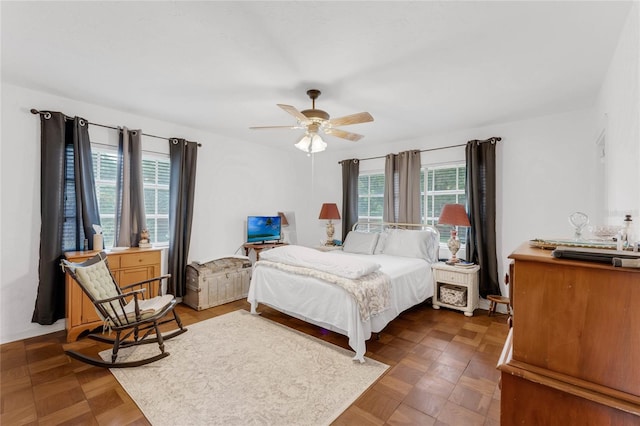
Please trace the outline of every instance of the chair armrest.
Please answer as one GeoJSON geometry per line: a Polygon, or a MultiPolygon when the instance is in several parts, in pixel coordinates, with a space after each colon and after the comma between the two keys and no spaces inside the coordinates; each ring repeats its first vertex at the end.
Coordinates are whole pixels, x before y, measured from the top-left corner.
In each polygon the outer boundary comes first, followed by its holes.
{"type": "Polygon", "coordinates": [[[124,286],[125,287],[120,287],[120,290],[125,290],[129,289],[133,287],[140,287],[144,286],[149,289],[149,293],[150,297],[159,296],[160,294],[160,287],[155,292],[151,291],[152,283],[157,282],[158,286],[163,280],[171,277],[171,274],[165,274],[167,275],[162,275],[158,277],[153,278],[124,286]]]}
{"type": "Polygon", "coordinates": [[[121,287],[121,290],[140,285],[148,283],[155,281],[159,281],[170,277],[172,276],[169,274],[168,274],[156,277],[142,281],[131,284],[121,287]]]}
{"type": "Polygon", "coordinates": [[[129,292],[120,294],[109,298],[97,300],[94,303],[96,304],[107,303],[112,301],[121,299],[123,302],[126,297],[134,296],[133,295],[138,293],[143,294],[146,292],[146,289],[137,289],[139,290],[134,290],[129,292]]]}

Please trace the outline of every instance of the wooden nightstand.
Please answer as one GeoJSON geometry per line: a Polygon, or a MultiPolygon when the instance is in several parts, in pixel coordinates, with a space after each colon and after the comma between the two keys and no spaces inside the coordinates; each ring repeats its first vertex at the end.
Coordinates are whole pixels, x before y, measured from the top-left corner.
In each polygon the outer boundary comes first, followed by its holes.
{"type": "Polygon", "coordinates": [[[262,251],[281,246],[288,245],[287,243],[279,242],[275,242],[273,243],[247,243],[243,244],[244,251],[246,256],[248,257],[251,250],[253,250],[256,254],[256,261],[259,261],[260,253],[262,251]]]}
{"type": "Polygon", "coordinates": [[[440,306],[463,311],[465,316],[472,316],[479,303],[478,293],[478,272],[480,268],[477,264],[472,267],[460,267],[448,265],[443,262],[432,265],[434,280],[434,293],[432,301],[432,305],[434,309],[440,309],[440,306]],[[460,295],[462,293],[465,295],[459,300],[454,300],[456,295],[460,295]]]}

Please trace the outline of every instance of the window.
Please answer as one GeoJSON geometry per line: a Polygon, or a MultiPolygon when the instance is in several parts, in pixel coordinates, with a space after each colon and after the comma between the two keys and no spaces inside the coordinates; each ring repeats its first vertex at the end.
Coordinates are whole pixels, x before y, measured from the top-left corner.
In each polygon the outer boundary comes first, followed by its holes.
{"type": "MultiPolygon", "coordinates": [[[[423,167],[421,174],[421,216],[424,223],[431,225],[436,225],[441,211],[444,204],[461,204],[466,205],[465,178],[466,174],[466,163],[454,164],[423,167]]],[[[441,242],[445,243],[450,237],[451,226],[442,226],[437,228],[439,229],[441,242]]],[[[466,232],[459,232],[458,237],[464,245],[466,241],[466,232]]]]}
{"type": "Polygon", "coordinates": [[[64,192],[64,216],[62,242],[62,251],[70,251],[84,248],[83,241],[79,241],[84,232],[78,229],[76,222],[77,213],[76,208],[75,183],[74,150],[72,144],[65,145],[65,161],[64,192]]]}
{"type": "MultiPolygon", "coordinates": [[[[158,244],[169,243],[169,175],[170,165],[168,156],[160,154],[153,154],[143,153],[142,167],[143,171],[143,185],[146,216],[146,225],[150,235],[150,242],[158,244]]],[[[94,173],[100,218],[103,231],[105,247],[111,247],[114,242],[116,203],[117,150],[113,148],[97,147],[93,145],[92,150],[94,173]]]]}
{"type": "Polygon", "coordinates": [[[383,222],[384,185],[384,173],[379,173],[363,174],[359,175],[358,186],[358,221],[383,222]]]}
{"type": "Polygon", "coordinates": [[[108,150],[104,149],[96,150],[92,145],[93,169],[96,187],[96,197],[98,201],[98,206],[105,247],[111,247],[114,243],[116,200],[117,153],[117,150],[108,150]]]}
{"type": "MultiPolygon", "coordinates": [[[[436,227],[443,205],[452,203],[466,205],[465,179],[466,175],[466,163],[461,163],[431,166],[423,166],[421,170],[420,184],[421,198],[421,214],[422,222],[436,227]]],[[[385,180],[384,172],[375,172],[373,173],[360,174],[359,180],[358,221],[383,221],[384,189],[385,180]]],[[[440,242],[446,244],[450,237],[451,226],[439,226],[440,242]]],[[[466,232],[461,232],[457,235],[463,245],[466,241],[466,232]]]]}
{"type": "Polygon", "coordinates": [[[158,157],[143,156],[142,164],[146,219],[147,226],[150,236],[150,242],[155,243],[169,243],[169,187],[170,165],[168,157],[158,157]]]}

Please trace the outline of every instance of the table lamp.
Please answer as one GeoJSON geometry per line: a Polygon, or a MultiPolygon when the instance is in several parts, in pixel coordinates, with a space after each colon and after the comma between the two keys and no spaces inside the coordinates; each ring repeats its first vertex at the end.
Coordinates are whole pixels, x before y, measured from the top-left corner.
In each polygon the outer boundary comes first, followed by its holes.
{"type": "Polygon", "coordinates": [[[285,214],[282,212],[277,212],[278,215],[281,219],[281,236],[280,242],[286,242],[285,234],[285,230],[283,229],[282,228],[288,227],[289,225],[288,221],[285,214]]]}
{"type": "Polygon", "coordinates": [[[286,215],[282,212],[277,212],[278,216],[280,216],[281,220],[281,226],[284,227],[288,226],[289,224],[287,220],[286,215]]]}
{"type": "Polygon", "coordinates": [[[459,259],[455,256],[460,247],[460,242],[457,236],[457,226],[463,226],[467,227],[471,226],[464,206],[460,204],[445,204],[442,210],[438,221],[438,225],[452,225],[451,236],[447,243],[449,249],[451,253],[451,258],[446,262],[449,264],[459,263],[459,259]]]}
{"type": "Polygon", "coordinates": [[[327,239],[325,245],[331,246],[334,245],[333,238],[335,230],[332,221],[334,219],[340,220],[340,216],[337,205],[334,203],[324,203],[321,208],[319,219],[328,220],[326,227],[327,239]]]}

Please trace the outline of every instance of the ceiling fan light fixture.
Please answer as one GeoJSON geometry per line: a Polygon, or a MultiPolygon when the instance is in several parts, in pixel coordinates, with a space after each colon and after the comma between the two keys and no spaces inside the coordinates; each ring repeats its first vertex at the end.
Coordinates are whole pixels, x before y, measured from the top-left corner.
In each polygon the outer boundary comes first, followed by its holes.
{"type": "Polygon", "coordinates": [[[320,152],[324,151],[327,147],[327,143],[316,133],[308,132],[293,146],[309,154],[320,152]]]}
{"type": "Polygon", "coordinates": [[[337,128],[343,126],[364,123],[373,121],[373,117],[367,112],[362,112],[332,119],[328,113],[315,107],[315,101],[321,93],[318,89],[308,89],[307,94],[312,101],[312,108],[300,111],[294,106],[282,104],[277,104],[277,106],[296,119],[296,125],[290,126],[259,126],[249,127],[252,129],[279,128],[302,129],[306,129],[306,133],[294,146],[310,155],[312,153],[324,151],[327,145],[318,134],[322,133],[334,137],[340,138],[355,142],[363,138],[363,135],[357,134],[337,128]]]}

